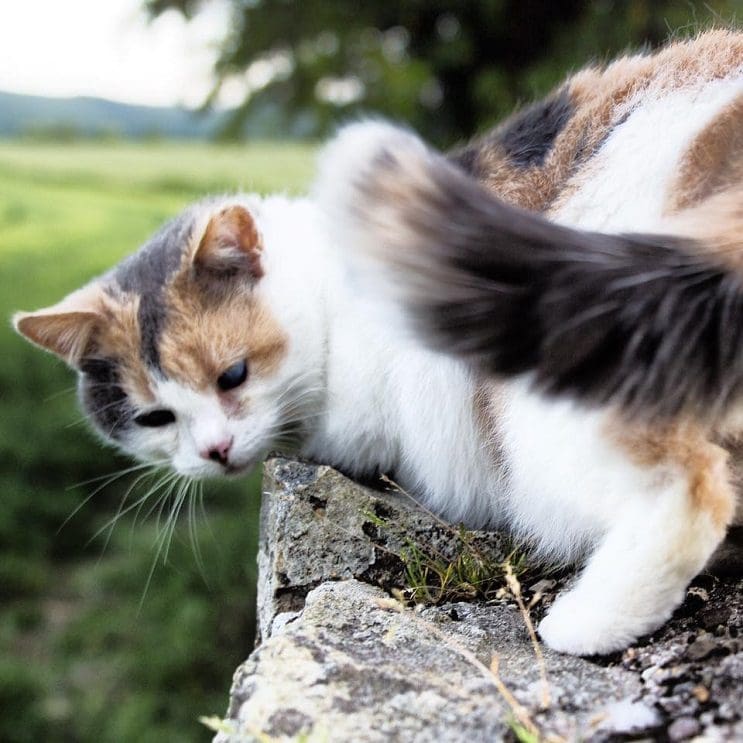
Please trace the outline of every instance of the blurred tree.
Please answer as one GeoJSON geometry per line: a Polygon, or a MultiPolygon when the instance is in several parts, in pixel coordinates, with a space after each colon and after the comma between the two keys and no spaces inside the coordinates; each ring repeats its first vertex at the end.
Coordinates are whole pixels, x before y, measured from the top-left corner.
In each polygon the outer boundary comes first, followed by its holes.
{"type": "MultiPolygon", "coordinates": [[[[324,135],[337,121],[359,112],[377,112],[403,120],[437,142],[447,144],[470,135],[506,114],[518,103],[542,94],[570,70],[616,54],[630,47],[657,46],[672,33],[690,34],[711,22],[726,23],[743,5],[743,0],[559,0],[448,0],[399,0],[395,2],[363,2],[359,0],[231,0],[232,19],[215,66],[216,83],[207,105],[218,99],[221,89],[242,90],[244,101],[226,127],[224,136],[237,136],[250,113],[271,111],[289,135],[324,135]]],[[[191,18],[212,0],[144,0],[152,17],[173,8],[191,18]]]]}

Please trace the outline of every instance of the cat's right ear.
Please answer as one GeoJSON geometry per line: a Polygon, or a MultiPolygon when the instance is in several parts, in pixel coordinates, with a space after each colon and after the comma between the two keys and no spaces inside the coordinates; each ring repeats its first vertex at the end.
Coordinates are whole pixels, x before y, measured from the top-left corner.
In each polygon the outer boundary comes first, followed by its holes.
{"type": "Polygon", "coordinates": [[[262,278],[263,272],[261,261],[262,244],[254,219],[248,210],[239,204],[224,208],[211,217],[193,257],[193,264],[196,269],[213,275],[224,276],[239,274],[256,279],[262,278]]]}
{"type": "Polygon", "coordinates": [[[101,290],[93,284],[74,292],[57,304],[34,312],[18,312],[13,317],[13,325],[17,332],[35,345],[58,356],[73,368],[77,368],[80,360],[88,350],[93,342],[96,332],[102,326],[103,316],[101,309],[101,290]]]}

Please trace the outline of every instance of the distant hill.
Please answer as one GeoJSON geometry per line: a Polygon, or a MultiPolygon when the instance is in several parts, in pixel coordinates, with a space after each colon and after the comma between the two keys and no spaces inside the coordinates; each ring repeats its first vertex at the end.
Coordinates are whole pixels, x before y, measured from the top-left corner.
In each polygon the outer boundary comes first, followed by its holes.
{"type": "Polygon", "coordinates": [[[23,135],[116,136],[127,138],[140,138],[157,136],[179,138],[211,138],[217,133],[228,114],[223,112],[200,114],[181,108],[131,105],[93,97],[51,98],[0,92],[0,137],[11,137],[23,135]]]}

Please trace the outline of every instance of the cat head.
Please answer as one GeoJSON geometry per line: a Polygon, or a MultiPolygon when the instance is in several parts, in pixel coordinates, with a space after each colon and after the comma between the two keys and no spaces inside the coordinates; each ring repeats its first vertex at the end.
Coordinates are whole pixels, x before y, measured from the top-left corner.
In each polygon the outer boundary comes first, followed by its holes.
{"type": "Polygon", "coordinates": [[[95,429],[109,442],[145,461],[165,461],[182,476],[199,477],[245,472],[299,421],[296,361],[290,360],[291,334],[272,310],[264,288],[266,267],[264,239],[259,225],[260,201],[217,199],[195,204],[166,225],[136,252],[109,272],[49,308],[14,316],[16,330],[36,345],[58,356],[79,373],[79,400],[95,429]]]}

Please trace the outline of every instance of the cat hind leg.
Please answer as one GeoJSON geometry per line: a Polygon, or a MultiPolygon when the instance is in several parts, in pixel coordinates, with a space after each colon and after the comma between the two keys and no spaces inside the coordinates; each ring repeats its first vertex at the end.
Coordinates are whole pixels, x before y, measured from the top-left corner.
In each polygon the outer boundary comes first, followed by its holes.
{"type": "Polygon", "coordinates": [[[548,614],[539,625],[539,632],[546,645],[558,651],[580,655],[604,654],[624,649],[639,637],[659,628],[683,601],[688,583],[702,570],[725,536],[726,529],[733,517],[735,494],[729,482],[725,452],[712,444],[706,443],[697,448],[690,448],[676,465],[675,472],[661,475],[659,484],[632,508],[625,511],[593,553],[574,587],[558,597],[548,614]]]}

